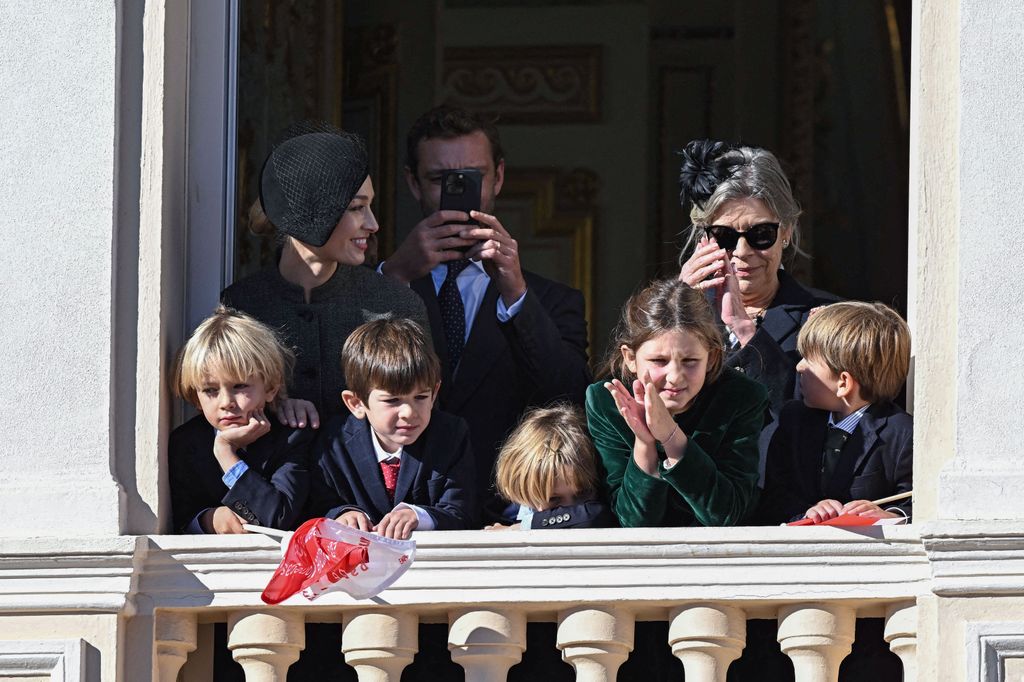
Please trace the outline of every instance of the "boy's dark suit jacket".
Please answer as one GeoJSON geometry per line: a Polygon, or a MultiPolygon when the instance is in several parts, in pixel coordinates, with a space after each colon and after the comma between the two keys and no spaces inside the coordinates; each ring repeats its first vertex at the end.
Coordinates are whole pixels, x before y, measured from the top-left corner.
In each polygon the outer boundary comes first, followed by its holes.
{"type": "Polygon", "coordinates": [[[309,452],[315,433],[308,429],[293,429],[279,424],[276,417],[270,416],[271,431],[248,446],[241,458],[250,467],[229,491],[222,481],[223,472],[212,453],[216,431],[201,414],[173,430],[170,436],[168,452],[174,531],[184,533],[194,517],[204,509],[226,506],[249,523],[288,530],[297,526],[309,492],[309,452]]]}
{"type": "Polygon", "coordinates": [[[520,312],[506,323],[499,323],[496,313],[499,293],[493,279],[488,285],[454,377],[447,356],[447,349],[437,296],[431,275],[412,281],[411,287],[425,302],[435,349],[442,360],[443,376],[438,405],[441,409],[464,418],[468,424],[476,459],[477,490],[480,495],[486,522],[500,520],[499,508],[504,507],[493,492],[493,469],[499,448],[528,407],[544,405],[562,399],[582,406],[586,388],[591,381],[587,355],[587,331],[582,292],[524,270],[528,289],[520,312]]]}
{"type": "Polygon", "coordinates": [[[323,427],[316,449],[311,501],[313,515],[333,518],[350,509],[357,509],[367,514],[375,525],[400,502],[421,507],[433,518],[437,531],[478,528],[477,494],[474,486],[475,472],[467,425],[460,418],[435,410],[427,427],[415,442],[403,448],[393,504],[389,499],[373,444],[369,422],[351,415],[334,418],[323,427]]]}
{"type": "MultiPolygon", "coordinates": [[[[809,508],[824,499],[834,499],[843,503],[858,499],[872,500],[912,490],[913,454],[913,423],[910,415],[891,402],[875,403],[868,409],[844,446],[834,474],[823,491],[820,481],[821,461],[828,424],[828,412],[807,407],[800,401],[791,401],[784,406],[768,452],[765,486],[757,521],[767,524],[776,524],[801,519],[809,508]]],[[[898,506],[910,517],[913,503],[909,499],[882,507],[898,506]]]]}
{"type": "Polygon", "coordinates": [[[602,501],[592,500],[575,505],[556,507],[548,510],[535,512],[532,518],[530,529],[556,528],[560,529],[573,528],[605,528],[618,526],[617,520],[609,506],[602,501]]]}

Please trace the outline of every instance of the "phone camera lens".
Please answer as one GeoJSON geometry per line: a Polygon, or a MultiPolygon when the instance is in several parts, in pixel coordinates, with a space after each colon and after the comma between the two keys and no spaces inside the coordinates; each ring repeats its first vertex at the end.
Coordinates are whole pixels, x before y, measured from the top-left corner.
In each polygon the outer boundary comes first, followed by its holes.
{"type": "Polygon", "coordinates": [[[461,173],[446,175],[446,185],[445,190],[447,194],[456,195],[460,195],[464,193],[465,189],[465,176],[461,173]]]}

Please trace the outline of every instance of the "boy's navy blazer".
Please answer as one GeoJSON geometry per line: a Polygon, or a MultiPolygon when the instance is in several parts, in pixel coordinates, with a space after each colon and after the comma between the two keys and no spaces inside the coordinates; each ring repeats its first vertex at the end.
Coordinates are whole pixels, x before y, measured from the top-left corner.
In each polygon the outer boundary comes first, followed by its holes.
{"type": "MultiPolygon", "coordinates": [[[[782,523],[802,518],[808,509],[823,499],[834,499],[843,503],[858,499],[872,500],[912,490],[913,456],[913,421],[910,415],[890,401],[870,405],[844,447],[833,476],[823,490],[820,481],[821,459],[828,427],[828,411],[810,408],[795,399],[784,406],[768,451],[765,486],[757,521],[768,524],[782,523]]],[[[908,499],[882,508],[898,507],[911,517],[912,501],[908,499]]]]}
{"type": "Polygon", "coordinates": [[[436,530],[452,530],[478,528],[478,498],[475,487],[475,470],[468,428],[463,419],[434,409],[429,425],[415,442],[403,448],[393,504],[388,497],[368,421],[351,415],[335,417],[324,426],[316,450],[311,503],[313,515],[334,518],[345,511],[357,509],[367,514],[375,525],[400,502],[421,507],[433,518],[436,530]]]}
{"type": "Polygon", "coordinates": [[[288,530],[297,526],[309,492],[309,453],[315,433],[308,429],[294,429],[281,425],[275,416],[270,415],[271,431],[248,446],[240,457],[250,467],[229,490],[222,480],[223,472],[213,453],[216,431],[201,414],[176,428],[170,435],[168,455],[170,475],[174,531],[184,533],[196,515],[205,509],[227,506],[248,523],[288,530]]]}
{"type": "Polygon", "coordinates": [[[560,529],[575,528],[606,528],[618,526],[617,520],[609,506],[602,501],[592,500],[573,505],[556,507],[549,510],[534,512],[531,523],[530,529],[556,528],[560,529]]]}

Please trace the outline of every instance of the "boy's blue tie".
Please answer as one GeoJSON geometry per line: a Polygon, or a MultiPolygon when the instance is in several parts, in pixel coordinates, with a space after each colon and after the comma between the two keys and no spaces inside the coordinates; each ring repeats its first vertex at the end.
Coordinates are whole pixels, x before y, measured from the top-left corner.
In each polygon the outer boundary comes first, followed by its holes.
{"type": "Polygon", "coordinates": [[[461,294],[456,283],[457,276],[470,264],[469,260],[464,259],[447,263],[447,275],[438,292],[438,298],[450,367],[454,374],[464,347],[465,333],[465,309],[461,294]]]}

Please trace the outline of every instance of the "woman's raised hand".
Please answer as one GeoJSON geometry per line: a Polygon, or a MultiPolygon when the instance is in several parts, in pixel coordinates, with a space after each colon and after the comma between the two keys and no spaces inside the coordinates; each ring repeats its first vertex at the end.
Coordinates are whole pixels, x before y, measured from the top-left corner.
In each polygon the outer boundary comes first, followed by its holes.
{"type": "Polygon", "coordinates": [[[728,261],[726,251],[719,248],[716,242],[705,237],[700,239],[692,255],[683,265],[678,278],[686,283],[689,287],[703,290],[720,287],[725,283],[725,268],[728,261]]]}
{"type": "Polygon", "coordinates": [[[725,268],[724,285],[718,289],[716,300],[716,308],[720,309],[721,320],[737,338],[742,346],[746,345],[757,331],[756,325],[747,312],[743,302],[735,269],[731,262],[727,260],[725,268]]]}
{"type": "Polygon", "coordinates": [[[649,445],[654,445],[655,440],[648,427],[646,419],[645,396],[645,387],[639,380],[633,381],[634,395],[630,393],[618,378],[606,383],[603,385],[611,394],[618,410],[628,426],[638,440],[649,445]]]}

